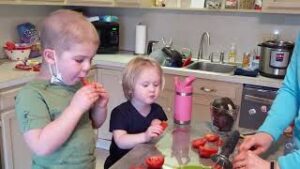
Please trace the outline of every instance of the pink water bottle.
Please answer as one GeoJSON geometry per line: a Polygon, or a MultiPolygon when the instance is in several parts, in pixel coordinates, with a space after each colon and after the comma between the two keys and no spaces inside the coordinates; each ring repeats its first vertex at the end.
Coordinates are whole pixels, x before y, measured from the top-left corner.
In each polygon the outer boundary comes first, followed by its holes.
{"type": "Polygon", "coordinates": [[[192,109],[192,86],[187,86],[181,89],[176,89],[176,91],[174,103],[174,122],[178,124],[189,124],[191,119],[192,109]]]}

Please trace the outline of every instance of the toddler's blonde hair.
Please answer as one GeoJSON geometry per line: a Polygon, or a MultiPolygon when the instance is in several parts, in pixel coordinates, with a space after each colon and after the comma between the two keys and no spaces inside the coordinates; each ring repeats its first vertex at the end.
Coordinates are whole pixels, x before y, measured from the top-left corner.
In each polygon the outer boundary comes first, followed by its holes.
{"type": "Polygon", "coordinates": [[[163,71],[159,63],[153,59],[152,59],[148,57],[143,57],[139,56],[134,58],[128,63],[123,72],[122,84],[124,95],[127,98],[125,99],[131,100],[133,95],[134,89],[134,87],[136,83],[136,81],[140,74],[144,69],[153,68],[154,68],[158,71],[160,78],[160,86],[162,91],[164,84],[163,71]]]}
{"type": "Polygon", "coordinates": [[[62,9],[51,13],[48,17],[45,18],[41,25],[40,30],[40,36],[42,49],[53,49],[59,54],[70,49],[74,44],[79,44],[86,43],[92,45],[99,46],[100,40],[97,32],[95,28],[81,13],[74,11],[66,9],[62,9]]]}

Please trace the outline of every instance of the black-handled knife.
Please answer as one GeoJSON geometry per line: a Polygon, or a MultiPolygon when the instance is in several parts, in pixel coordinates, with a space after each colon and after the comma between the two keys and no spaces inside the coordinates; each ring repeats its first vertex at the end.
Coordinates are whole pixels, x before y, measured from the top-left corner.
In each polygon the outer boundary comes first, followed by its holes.
{"type": "Polygon", "coordinates": [[[229,159],[229,157],[233,152],[239,140],[240,135],[239,131],[236,130],[231,133],[225,142],[223,148],[222,146],[221,151],[220,153],[213,156],[211,158],[216,164],[221,166],[225,169],[232,169],[232,165],[229,159]]]}

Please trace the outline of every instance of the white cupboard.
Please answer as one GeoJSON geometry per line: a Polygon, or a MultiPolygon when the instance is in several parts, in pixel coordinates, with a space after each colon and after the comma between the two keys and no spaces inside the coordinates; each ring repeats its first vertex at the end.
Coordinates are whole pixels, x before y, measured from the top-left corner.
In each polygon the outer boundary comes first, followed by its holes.
{"type": "Polygon", "coordinates": [[[13,87],[0,90],[0,104],[1,126],[1,153],[2,169],[31,169],[31,152],[27,146],[19,129],[16,117],[14,108],[15,102],[15,97],[20,88],[20,86],[13,87]]]}
{"type": "Polygon", "coordinates": [[[97,81],[101,83],[105,88],[109,94],[110,97],[108,105],[107,117],[105,122],[104,123],[98,130],[98,136],[97,147],[105,149],[109,149],[110,144],[112,135],[110,131],[109,133],[109,129],[110,115],[113,108],[114,108],[126,100],[123,94],[122,85],[122,70],[114,69],[101,69],[101,68],[97,70],[97,81]]]}

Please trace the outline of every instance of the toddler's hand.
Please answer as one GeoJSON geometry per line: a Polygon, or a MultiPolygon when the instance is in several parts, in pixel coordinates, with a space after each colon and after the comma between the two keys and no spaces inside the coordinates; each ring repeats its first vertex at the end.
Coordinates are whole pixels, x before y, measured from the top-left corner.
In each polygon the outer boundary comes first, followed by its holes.
{"type": "Polygon", "coordinates": [[[93,86],[95,85],[86,85],[79,89],[74,95],[71,101],[70,106],[74,109],[78,110],[82,113],[83,113],[90,109],[94,102],[99,99],[100,95],[100,89],[96,87],[93,86]]]}
{"type": "Polygon", "coordinates": [[[158,119],[154,119],[151,121],[151,125],[157,125],[161,124],[162,121],[158,119]]]}
{"type": "Polygon", "coordinates": [[[145,133],[146,139],[147,142],[156,137],[157,137],[162,134],[163,131],[161,126],[159,125],[161,124],[153,124],[155,125],[150,125],[145,133]]]}

